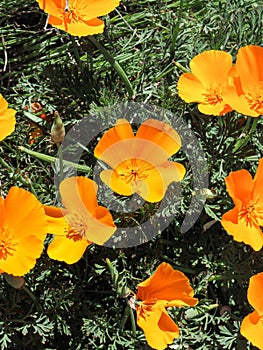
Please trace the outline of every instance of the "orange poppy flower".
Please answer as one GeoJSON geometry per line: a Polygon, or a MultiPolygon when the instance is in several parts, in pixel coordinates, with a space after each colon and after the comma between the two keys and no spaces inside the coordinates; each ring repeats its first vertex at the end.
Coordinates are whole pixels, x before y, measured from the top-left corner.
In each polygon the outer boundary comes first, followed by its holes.
{"type": "Polygon", "coordinates": [[[49,233],[56,234],[49,246],[47,252],[50,258],[72,264],[76,262],[81,258],[87,247],[92,242],[102,245],[112,236],[116,229],[114,222],[110,213],[105,207],[98,205],[96,196],[97,192],[97,184],[93,181],[84,177],[71,177],[63,180],[60,185],[60,192],[63,206],[67,209],[58,208],[51,206],[45,206],[45,210],[48,217],[49,233]]]}
{"type": "Polygon", "coordinates": [[[254,180],[246,169],[233,172],[225,179],[227,190],[234,202],[235,207],[223,215],[221,222],[226,231],[233,236],[236,241],[245,243],[250,245],[253,249],[257,251],[261,249],[263,245],[263,234],[261,228],[263,225],[263,157],[259,162],[258,168],[254,180]]]}
{"type": "Polygon", "coordinates": [[[48,232],[46,216],[43,207],[33,194],[23,189],[16,187],[12,187],[4,200],[1,196],[0,199],[0,271],[17,276],[21,276],[25,274],[34,267],[37,258],[39,258],[43,249],[43,243],[48,232]]]}
{"type": "Polygon", "coordinates": [[[45,0],[37,0],[41,9],[42,9],[49,14],[48,23],[55,27],[66,31],[72,35],[81,36],[94,35],[92,34],[102,33],[104,29],[104,22],[96,17],[107,15],[119,5],[120,0],[45,0]]]}
{"type": "Polygon", "coordinates": [[[240,333],[249,340],[252,344],[260,349],[263,349],[263,336],[262,338],[263,330],[263,292],[262,294],[263,288],[263,272],[256,274],[250,278],[249,286],[247,293],[248,300],[250,304],[255,310],[244,318],[241,324],[240,333]]]}
{"type": "Polygon", "coordinates": [[[109,129],[103,136],[98,143],[94,152],[95,156],[103,161],[110,166],[113,170],[105,170],[101,172],[100,176],[103,182],[107,184],[113,191],[119,194],[127,196],[137,193],[145,200],[151,202],[158,202],[163,199],[167,188],[171,182],[181,180],[184,176],[186,171],[183,165],[176,162],[169,161],[168,158],[178,151],[181,145],[181,141],[179,136],[175,130],[167,123],[152,119],[146,120],[139,128],[135,137],[131,126],[126,119],[119,119],[113,128],[109,129]]]}
{"type": "Polygon", "coordinates": [[[175,338],[179,337],[179,328],[170,317],[166,309],[168,307],[177,307],[194,306],[198,303],[198,299],[193,298],[194,292],[190,285],[187,277],[182,272],[175,270],[167,263],[163,262],[151,277],[137,285],[138,291],[136,299],[137,323],[144,331],[147,342],[152,348],[160,350],[166,348],[168,344],[171,344],[175,338]]]}
{"type": "Polygon", "coordinates": [[[232,56],[226,52],[217,50],[209,50],[201,53],[194,57],[190,62],[190,66],[192,73],[185,73],[180,76],[177,87],[179,96],[188,103],[193,102],[199,102],[198,108],[202,113],[210,115],[222,115],[232,110],[232,108],[227,103],[224,98],[224,91],[228,85],[228,74],[232,67],[232,56]]]}
{"type": "Polygon", "coordinates": [[[8,104],[1,94],[0,95],[0,141],[1,141],[15,130],[15,124],[16,120],[15,117],[16,111],[13,109],[8,108],[8,104]]]}
{"type": "Polygon", "coordinates": [[[225,91],[224,97],[227,102],[238,112],[252,117],[256,117],[263,114],[263,47],[249,45],[239,49],[237,56],[236,64],[231,72],[232,82],[225,91]]]}

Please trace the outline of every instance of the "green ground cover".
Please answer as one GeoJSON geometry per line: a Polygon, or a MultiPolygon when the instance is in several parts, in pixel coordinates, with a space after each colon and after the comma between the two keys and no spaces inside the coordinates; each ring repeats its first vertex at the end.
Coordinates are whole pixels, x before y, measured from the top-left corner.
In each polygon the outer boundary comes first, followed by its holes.
{"type": "MultiPolygon", "coordinates": [[[[123,0],[118,8],[105,18],[106,26],[104,34],[81,38],[74,37],[50,27],[45,31],[46,16],[35,1],[2,0],[0,4],[0,92],[16,112],[16,131],[0,143],[0,172],[1,194],[5,195],[11,186],[19,186],[35,194],[42,203],[52,205],[55,197],[54,175],[60,172],[51,162],[35,157],[30,150],[56,158],[58,149],[50,141],[51,121],[42,125],[43,134],[29,145],[29,139],[32,128],[32,117],[26,113],[26,107],[37,100],[42,105],[46,114],[52,116],[55,110],[59,111],[67,130],[83,118],[98,112],[100,108],[131,101],[162,107],[183,118],[197,137],[205,153],[209,172],[209,193],[200,216],[188,232],[181,233],[180,228],[188,209],[190,199],[194,195],[190,170],[182,183],[184,196],[174,219],[169,226],[149,242],[134,247],[117,249],[92,244],[78,263],[71,265],[49,259],[44,252],[36,265],[25,277],[27,290],[16,290],[0,278],[0,349],[76,350],[91,349],[150,349],[140,328],[134,330],[126,299],[118,297],[105,260],[109,258],[123,280],[132,290],[136,290],[136,285],[150,276],[159,264],[164,261],[186,274],[200,301],[195,309],[173,309],[169,311],[180,327],[180,337],[174,341],[173,349],[255,349],[239,332],[241,320],[252,310],[247,300],[247,287],[250,276],[262,271],[263,261],[262,251],[256,252],[247,245],[235,242],[220,224],[221,215],[234,206],[226,190],[224,179],[232,170],[247,169],[254,175],[262,152],[263,122],[258,117],[256,129],[252,119],[231,112],[222,118],[200,114],[195,104],[187,105],[178,96],[176,86],[182,72],[177,63],[188,69],[190,60],[200,52],[211,49],[224,50],[235,56],[240,47],[250,44],[262,46],[263,7],[260,1],[237,0],[221,1],[167,1],[123,0]],[[101,44],[123,69],[130,83],[124,82],[117,70],[103,54],[101,44]],[[239,146],[235,149],[237,140],[241,140],[239,146]]],[[[144,222],[155,209],[154,205],[147,205],[135,214],[114,218],[125,226],[144,222]]],[[[81,165],[94,166],[94,158],[87,154],[82,160],[81,165]]],[[[187,166],[187,157],[181,150],[175,158],[187,166]]],[[[92,175],[80,169],[78,175],[92,175]]]]}

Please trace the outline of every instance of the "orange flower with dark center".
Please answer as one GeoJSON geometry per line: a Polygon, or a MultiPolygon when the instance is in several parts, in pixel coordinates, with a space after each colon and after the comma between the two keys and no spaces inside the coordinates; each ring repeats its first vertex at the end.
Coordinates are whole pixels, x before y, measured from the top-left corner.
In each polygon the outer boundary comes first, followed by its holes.
{"type": "Polygon", "coordinates": [[[18,187],[12,187],[4,200],[1,196],[0,199],[0,272],[5,272],[17,276],[21,276],[27,273],[34,267],[37,258],[39,258],[43,249],[43,243],[47,234],[47,222],[44,209],[40,202],[36,199],[34,195],[18,187]]]}
{"type": "Polygon", "coordinates": [[[0,95],[0,141],[1,141],[15,130],[15,125],[16,121],[15,116],[16,112],[14,109],[8,108],[8,104],[1,94],[0,95]]]}
{"type": "Polygon", "coordinates": [[[238,112],[252,117],[256,117],[263,114],[263,47],[250,45],[240,48],[238,52],[236,63],[230,74],[231,79],[231,83],[225,91],[224,96],[225,100],[238,112]]]}
{"type": "Polygon", "coordinates": [[[228,85],[228,75],[232,67],[232,56],[226,52],[217,50],[209,50],[199,54],[192,59],[190,63],[190,66],[192,73],[185,73],[180,76],[177,87],[179,96],[188,103],[195,102],[199,103],[198,108],[202,113],[210,115],[222,115],[232,110],[232,108],[226,101],[224,97],[224,92],[228,85]]]}
{"type": "Polygon", "coordinates": [[[60,208],[51,206],[45,206],[45,210],[48,218],[49,229],[49,233],[56,234],[49,246],[47,252],[50,258],[71,264],[77,262],[83,255],[88,245],[93,242],[102,245],[112,236],[116,229],[114,222],[110,213],[105,207],[99,206],[96,198],[97,190],[97,186],[95,182],[85,177],[72,177],[63,180],[60,185],[60,192],[64,208],[60,208]]]}
{"type": "Polygon", "coordinates": [[[223,215],[221,222],[226,231],[233,236],[236,241],[245,243],[250,245],[253,249],[257,251],[261,249],[263,245],[263,234],[261,228],[263,225],[263,159],[260,159],[257,171],[253,180],[248,170],[241,170],[231,173],[225,180],[228,192],[234,201],[235,207],[223,215]]]}
{"type": "Polygon", "coordinates": [[[167,159],[178,151],[181,145],[181,141],[179,135],[168,123],[152,119],[146,120],[139,128],[135,136],[129,122],[124,119],[118,119],[114,127],[107,131],[100,140],[97,145],[94,152],[95,156],[110,166],[114,170],[105,170],[101,172],[100,176],[103,182],[107,184],[113,191],[119,194],[127,196],[137,193],[145,200],[151,202],[157,202],[163,199],[167,188],[172,181],[179,181],[184,177],[185,171],[184,166],[176,162],[173,162],[167,159]]]}
{"type": "Polygon", "coordinates": [[[187,277],[182,272],[175,270],[168,263],[162,263],[151,277],[138,284],[138,292],[136,296],[136,301],[137,323],[144,331],[147,342],[152,348],[160,350],[166,348],[168,344],[171,344],[175,338],[179,337],[179,329],[175,322],[170,317],[166,309],[168,307],[177,307],[194,306],[198,303],[198,299],[193,298],[194,292],[190,285],[187,277]]]}
{"type": "Polygon", "coordinates": [[[249,340],[252,344],[260,349],[263,349],[263,336],[262,338],[263,331],[263,292],[262,294],[263,288],[263,272],[256,274],[250,278],[249,285],[247,293],[248,300],[250,304],[255,310],[244,318],[241,324],[240,333],[249,340]]]}
{"type": "Polygon", "coordinates": [[[64,30],[73,35],[80,36],[84,36],[102,33],[104,29],[104,22],[96,17],[107,15],[119,5],[120,0],[45,0],[37,0],[41,9],[42,9],[49,14],[48,23],[57,28],[64,30]]]}

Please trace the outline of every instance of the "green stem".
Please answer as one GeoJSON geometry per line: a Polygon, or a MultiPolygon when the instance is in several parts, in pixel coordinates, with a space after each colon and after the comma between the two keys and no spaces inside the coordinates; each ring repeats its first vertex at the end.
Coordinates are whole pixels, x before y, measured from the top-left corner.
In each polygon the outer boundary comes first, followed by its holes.
{"type": "MultiPolygon", "coordinates": [[[[238,139],[234,148],[233,153],[234,153],[241,148],[242,148],[248,143],[250,139],[252,134],[253,134],[256,129],[259,118],[253,118],[253,122],[251,127],[247,135],[244,139],[238,139]]],[[[248,120],[242,132],[242,134],[248,130],[250,124],[250,120],[249,122],[248,120]]]]}
{"type": "Polygon", "coordinates": [[[173,61],[173,62],[177,68],[178,68],[184,72],[185,73],[190,73],[190,70],[189,70],[183,66],[178,62],[177,61],[173,61]]]}
{"type": "Polygon", "coordinates": [[[93,36],[89,36],[88,38],[98,49],[104,56],[106,59],[116,71],[124,84],[127,90],[128,94],[130,98],[133,98],[134,94],[133,88],[126,74],[120,65],[114,58],[105,48],[105,47],[100,44],[93,36]]]}
{"type": "Polygon", "coordinates": [[[129,316],[130,310],[131,309],[129,305],[127,305],[125,309],[124,314],[120,322],[119,328],[121,332],[123,331],[126,323],[129,316]]]}
{"type": "MultiPolygon", "coordinates": [[[[33,151],[22,146],[17,147],[23,152],[24,152],[32,156],[47,162],[51,163],[55,163],[57,160],[57,158],[52,156],[50,156],[34,151],[33,151]]],[[[78,164],[65,160],[63,160],[64,164],[65,164],[74,168],[80,171],[87,172],[88,174],[91,173],[92,169],[90,167],[83,165],[78,164]]]]}
{"type": "Polygon", "coordinates": [[[131,308],[129,308],[131,323],[132,329],[132,333],[135,338],[136,336],[136,325],[133,309],[131,308]]]}

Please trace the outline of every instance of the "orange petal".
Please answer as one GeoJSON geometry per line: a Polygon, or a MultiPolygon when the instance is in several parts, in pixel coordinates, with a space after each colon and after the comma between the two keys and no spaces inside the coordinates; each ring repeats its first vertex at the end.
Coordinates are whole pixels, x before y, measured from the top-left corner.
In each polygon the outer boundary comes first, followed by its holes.
{"type": "MultiPolygon", "coordinates": [[[[260,319],[258,314],[256,310],[244,318],[241,324],[240,331],[243,336],[249,340],[252,344],[260,349],[263,349],[263,336],[262,338],[263,330],[263,324],[262,319],[260,319]]],[[[262,295],[262,290],[261,293],[262,295]]]]}
{"type": "Polygon", "coordinates": [[[52,25],[52,26],[65,31],[72,35],[77,36],[85,36],[92,35],[100,33],[102,33],[104,29],[104,22],[101,20],[97,18],[91,19],[87,21],[86,21],[79,19],[79,21],[73,21],[69,22],[60,18],[61,17],[56,17],[52,15],[50,15],[48,21],[48,23],[52,25]]]}
{"type": "Polygon", "coordinates": [[[226,104],[226,101],[221,102],[223,103],[217,103],[216,105],[208,104],[199,104],[198,107],[199,111],[204,114],[208,115],[221,116],[233,110],[230,106],[226,104]]]}
{"type": "Polygon", "coordinates": [[[75,263],[80,260],[85,251],[87,246],[91,243],[87,241],[88,240],[82,238],[82,239],[75,241],[72,239],[68,238],[65,236],[55,236],[53,240],[49,245],[47,251],[48,256],[52,259],[66,262],[67,264],[71,264],[75,263]]]}
{"type": "Polygon", "coordinates": [[[236,66],[237,71],[240,77],[242,88],[244,92],[252,91],[253,93],[255,86],[259,85],[259,83],[263,81],[263,47],[258,46],[248,45],[240,48],[237,55],[236,66]]]}
{"type": "MultiPolygon", "coordinates": [[[[257,204],[258,205],[262,207],[262,212],[263,210],[263,158],[260,158],[258,166],[257,171],[254,178],[254,187],[252,195],[252,197],[256,200],[257,204]]],[[[263,224],[262,225],[263,227],[263,224]]]]}
{"type": "Polygon", "coordinates": [[[183,73],[179,78],[177,86],[178,91],[178,95],[186,102],[188,103],[193,102],[203,102],[205,101],[204,97],[204,93],[206,92],[205,88],[201,81],[197,78],[191,73],[183,73]]]}
{"type": "Polygon", "coordinates": [[[153,169],[148,172],[148,176],[144,181],[139,181],[132,186],[133,190],[137,192],[142,198],[149,202],[157,202],[161,201],[164,197],[168,186],[174,181],[178,181],[182,179],[185,173],[185,168],[181,164],[174,162],[167,161],[159,167],[153,169]]]}
{"type": "Polygon", "coordinates": [[[136,191],[132,189],[132,187],[130,183],[125,183],[115,171],[111,170],[105,170],[100,173],[100,177],[103,182],[115,192],[119,194],[127,196],[131,195],[136,191]]]}
{"type": "Polygon", "coordinates": [[[132,130],[132,128],[129,122],[125,119],[120,119],[116,122],[115,126],[107,131],[106,132],[99,141],[94,151],[94,155],[98,158],[100,159],[102,154],[109,148],[116,143],[120,142],[119,141],[131,138],[131,139],[134,138],[134,134],[132,130]]]}
{"type": "MultiPolygon", "coordinates": [[[[29,236],[24,237],[18,241],[16,246],[16,250],[13,255],[9,255],[6,260],[2,259],[0,261],[0,269],[5,272],[12,275],[17,276],[22,276],[30,271],[35,265],[36,259],[40,257],[44,247],[43,244],[43,240],[39,240],[36,236],[27,235],[29,236]]],[[[35,228],[35,233],[37,233],[37,228],[35,228]]]]}
{"type": "Polygon", "coordinates": [[[0,196],[0,227],[2,227],[4,223],[5,219],[6,216],[5,211],[4,199],[0,196]]]}
{"type": "Polygon", "coordinates": [[[136,300],[145,300],[154,299],[170,301],[177,301],[177,306],[183,306],[187,305],[191,306],[195,305],[199,301],[195,298],[192,298],[194,294],[192,287],[190,286],[188,278],[181,272],[172,268],[168,263],[163,262],[163,263],[159,265],[157,269],[153,275],[144,281],[138,284],[138,292],[136,296],[136,300]]]}
{"type": "Polygon", "coordinates": [[[100,159],[109,165],[113,169],[118,167],[122,168],[122,163],[128,160],[133,159],[138,159],[144,161],[148,163],[154,167],[159,165],[165,162],[170,156],[165,149],[161,147],[154,142],[149,140],[138,138],[129,139],[121,140],[108,147],[100,156],[100,159]]]}
{"type": "Polygon", "coordinates": [[[228,79],[228,74],[232,66],[232,56],[228,53],[223,51],[215,50],[209,50],[201,53],[196,56],[191,60],[190,65],[191,70],[194,76],[206,87],[210,87],[211,84],[215,84],[223,86],[227,85],[228,79]]]}
{"type": "Polygon", "coordinates": [[[180,149],[181,145],[181,140],[179,135],[168,123],[161,121],[152,119],[148,119],[140,126],[137,132],[136,137],[156,143],[158,146],[165,150],[169,157],[176,153],[180,149]]]}
{"type": "Polygon", "coordinates": [[[179,331],[178,327],[175,323],[170,317],[164,307],[161,306],[159,302],[152,306],[150,310],[145,310],[143,306],[137,308],[137,324],[143,329],[147,342],[151,347],[155,349],[160,350],[166,349],[167,345],[172,343],[175,338],[179,337],[179,331]]]}
{"type": "Polygon", "coordinates": [[[78,0],[76,8],[80,16],[84,19],[88,19],[106,15],[112,11],[119,5],[120,1],[121,0],[92,0],[86,1],[88,0],[78,0]]]}
{"type": "Polygon", "coordinates": [[[263,272],[262,272],[255,275],[250,278],[248,290],[247,292],[248,300],[250,304],[259,314],[263,316],[263,292],[262,294],[263,288],[263,272]]]}
{"type": "Polygon", "coordinates": [[[58,218],[64,216],[68,211],[62,208],[53,206],[48,206],[44,205],[44,209],[46,214],[47,215],[54,218],[58,218]]]}
{"type": "Polygon", "coordinates": [[[1,141],[6,137],[10,135],[15,129],[15,125],[16,121],[15,117],[16,111],[13,109],[8,108],[8,104],[1,94],[0,95],[0,141],[1,141]]]}
{"type": "Polygon", "coordinates": [[[98,205],[96,196],[97,192],[97,184],[93,181],[87,178],[83,177],[72,177],[64,179],[61,183],[59,188],[62,200],[63,206],[70,211],[80,211],[84,212],[88,211],[91,215],[93,213],[98,205]]]}
{"type": "Polygon", "coordinates": [[[43,206],[42,205],[33,194],[21,188],[16,187],[12,187],[9,191],[5,201],[6,217],[5,221],[8,226],[15,232],[16,239],[20,239],[30,235],[34,235],[40,239],[40,240],[44,240],[47,234],[47,221],[43,206]]]}
{"type": "Polygon", "coordinates": [[[227,190],[229,194],[232,198],[235,203],[235,199],[239,199],[242,203],[248,203],[251,198],[254,185],[254,183],[250,174],[247,170],[238,170],[240,171],[231,172],[225,179],[227,190]]]}
{"type": "Polygon", "coordinates": [[[47,13],[53,16],[61,17],[61,19],[63,18],[64,14],[64,10],[66,5],[66,1],[64,0],[36,0],[38,3],[40,8],[44,10],[47,13]]]}
{"type": "Polygon", "coordinates": [[[114,223],[111,215],[107,209],[103,207],[97,207],[95,214],[96,217],[92,218],[93,217],[89,218],[88,223],[88,228],[86,233],[86,237],[88,240],[93,242],[99,245],[103,245],[107,240],[109,240],[116,230],[116,227],[114,223]]]}
{"type": "Polygon", "coordinates": [[[234,240],[239,242],[243,242],[251,246],[255,251],[259,251],[263,245],[263,234],[259,226],[256,226],[252,224],[247,224],[244,218],[240,219],[236,217],[238,217],[238,212],[236,208],[235,208],[230,211],[224,214],[222,217],[221,223],[226,231],[233,236],[234,240]]]}
{"type": "Polygon", "coordinates": [[[67,234],[68,233],[69,225],[69,224],[65,217],[55,217],[47,216],[48,226],[48,230],[47,232],[51,234],[63,236],[67,234]]]}

